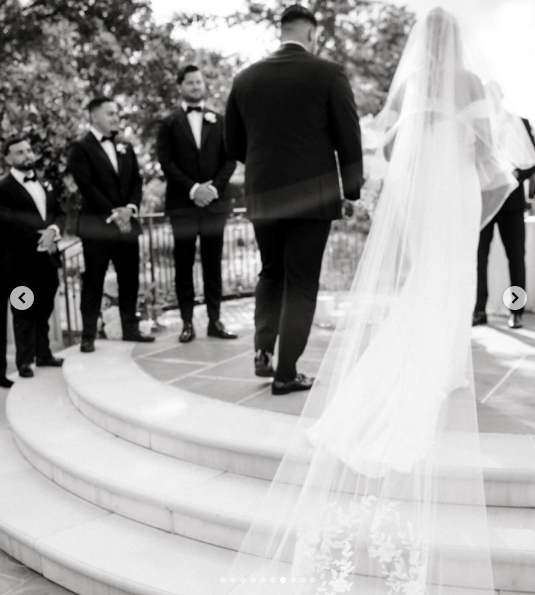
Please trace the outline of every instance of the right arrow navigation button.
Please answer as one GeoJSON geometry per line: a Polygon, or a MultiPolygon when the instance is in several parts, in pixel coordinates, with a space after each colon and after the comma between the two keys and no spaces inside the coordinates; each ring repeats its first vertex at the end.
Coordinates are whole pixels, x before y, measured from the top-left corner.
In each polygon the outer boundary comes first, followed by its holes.
{"type": "Polygon", "coordinates": [[[503,297],[503,301],[506,307],[511,310],[518,310],[522,308],[526,305],[527,301],[527,295],[525,291],[520,287],[516,286],[512,286],[505,290],[503,297]]]}

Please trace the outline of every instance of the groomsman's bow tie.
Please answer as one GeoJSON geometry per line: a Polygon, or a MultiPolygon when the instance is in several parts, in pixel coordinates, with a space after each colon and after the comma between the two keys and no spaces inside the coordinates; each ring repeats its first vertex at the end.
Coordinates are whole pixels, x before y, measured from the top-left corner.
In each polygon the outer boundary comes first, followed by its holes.
{"type": "Polygon", "coordinates": [[[24,183],[31,182],[33,182],[37,180],[35,173],[32,171],[25,176],[23,180],[24,183]]]}
{"type": "Polygon", "coordinates": [[[187,110],[186,113],[189,113],[195,111],[202,112],[202,108],[197,106],[187,106],[187,110]]]}
{"type": "Polygon", "coordinates": [[[101,140],[99,141],[102,143],[106,141],[113,141],[115,135],[110,135],[106,136],[102,136],[101,140]]]}

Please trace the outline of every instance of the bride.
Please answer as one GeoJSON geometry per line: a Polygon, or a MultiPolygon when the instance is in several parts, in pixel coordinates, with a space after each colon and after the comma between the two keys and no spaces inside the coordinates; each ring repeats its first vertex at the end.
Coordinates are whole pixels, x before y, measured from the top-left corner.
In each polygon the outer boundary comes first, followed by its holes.
{"type": "Polygon", "coordinates": [[[403,54],[385,106],[373,124],[378,148],[370,171],[384,182],[366,248],[346,303],[346,313],[338,325],[289,446],[264,501],[247,534],[225,582],[229,593],[243,594],[356,595],[422,595],[454,593],[462,595],[478,588],[478,595],[494,594],[470,345],[471,314],[475,297],[476,259],[479,231],[493,216],[518,183],[512,173],[515,168],[525,169],[535,163],[535,154],[520,118],[509,116],[491,94],[496,89],[455,16],[438,7],[415,25],[403,54]]]}

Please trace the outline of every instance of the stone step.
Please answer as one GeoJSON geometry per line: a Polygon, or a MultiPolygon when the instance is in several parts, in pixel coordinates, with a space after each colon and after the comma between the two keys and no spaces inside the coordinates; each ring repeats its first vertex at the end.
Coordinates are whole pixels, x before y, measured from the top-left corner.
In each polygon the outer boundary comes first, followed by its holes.
{"type": "Polygon", "coordinates": [[[223,595],[228,589],[221,582],[231,565],[236,552],[164,532],[108,512],[73,495],[53,483],[32,467],[21,455],[15,445],[9,430],[1,429],[0,434],[0,548],[27,566],[54,582],[80,595],[223,595]]]}
{"type": "MultiPolygon", "coordinates": [[[[79,497],[108,511],[171,533],[233,550],[238,548],[269,487],[269,481],[228,473],[169,457],[115,437],[82,416],[69,401],[62,377],[58,370],[45,370],[32,380],[17,383],[8,399],[7,413],[17,444],[28,461],[46,477],[79,497]]],[[[500,589],[535,591],[535,576],[531,576],[535,561],[535,509],[490,507],[488,512],[496,586],[500,589]]],[[[468,520],[472,511],[467,507],[441,505],[443,524],[438,532],[441,547],[450,554],[452,580],[467,580],[471,552],[458,544],[455,528],[465,514],[468,520]],[[450,511],[454,514],[455,523],[449,523],[450,511]]],[[[275,501],[291,501],[298,496],[298,487],[292,486],[275,501]]],[[[267,517],[268,524],[281,517],[280,510],[272,510],[267,517]]]]}
{"type": "MultiPolygon", "coordinates": [[[[221,578],[226,577],[235,555],[232,551],[163,532],[110,513],[71,494],[51,482],[29,464],[16,448],[9,430],[2,428],[0,432],[0,548],[22,563],[54,582],[80,595],[227,595],[229,584],[221,584],[221,578]]],[[[267,585],[262,595],[293,595],[292,585],[279,579],[267,585]]],[[[479,590],[446,588],[437,593],[431,591],[428,595],[480,595],[479,590]]],[[[356,593],[373,592],[374,579],[356,577],[356,593]]],[[[251,582],[245,582],[232,591],[233,595],[251,595],[251,582]]],[[[281,563],[280,577],[289,576],[288,566],[281,563]]],[[[497,595],[513,595],[509,593],[495,591],[497,595]]],[[[514,595],[530,595],[516,591],[514,595]]]]}
{"type": "MultiPolygon", "coordinates": [[[[63,369],[70,397],[74,405],[91,421],[115,435],[160,453],[211,468],[262,479],[272,479],[295,427],[296,417],[292,415],[245,407],[206,397],[166,385],[143,372],[132,359],[132,345],[127,343],[97,342],[97,350],[91,354],[82,354],[76,349],[71,350],[63,369]]],[[[494,506],[535,507],[535,441],[532,435],[482,434],[481,439],[487,504],[494,506]]],[[[457,445],[452,445],[451,458],[453,467],[463,462],[463,449],[457,445]]],[[[304,436],[302,442],[304,454],[309,446],[304,436]]]]}

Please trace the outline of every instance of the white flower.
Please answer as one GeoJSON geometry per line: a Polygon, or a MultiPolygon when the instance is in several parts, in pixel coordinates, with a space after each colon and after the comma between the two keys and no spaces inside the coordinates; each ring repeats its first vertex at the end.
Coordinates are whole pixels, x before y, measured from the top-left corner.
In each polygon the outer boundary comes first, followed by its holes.
{"type": "Polygon", "coordinates": [[[352,584],[347,581],[344,577],[340,576],[335,580],[330,583],[333,593],[344,593],[348,592],[352,584]]]}
{"type": "Polygon", "coordinates": [[[118,306],[112,306],[102,311],[102,318],[105,325],[105,329],[107,332],[107,325],[117,320],[121,321],[120,320],[120,312],[118,306]]]}
{"type": "Polygon", "coordinates": [[[117,153],[124,155],[126,152],[127,147],[125,144],[121,143],[117,143],[115,146],[117,153]]]}
{"type": "Polygon", "coordinates": [[[52,191],[53,189],[53,188],[52,184],[48,181],[44,181],[42,185],[48,191],[52,191]]]}
{"type": "Polygon", "coordinates": [[[379,558],[379,563],[391,563],[395,559],[399,557],[401,553],[401,550],[397,550],[395,544],[393,543],[390,535],[388,535],[387,539],[383,541],[376,542],[376,547],[369,547],[369,553],[370,557],[375,558],[379,558]]]}
{"type": "Polygon", "coordinates": [[[105,322],[104,329],[105,334],[107,339],[112,340],[117,340],[122,339],[122,327],[120,318],[116,318],[109,322],[105,322]]]}
{"type": "Polygon", "coordinates": [[[146,335],[150,335],[153,324],[152,321],[148,320],[141,320],[139,323],[139,330],[142,334],[146,335]]]}
{"type": "Polygon", "coordinates": [[[208,122],[213,124],[214,123],[217,121],[217,117],[215,113],[211,112],[206,112],[204,115],[204,120],[208,122]]]}

